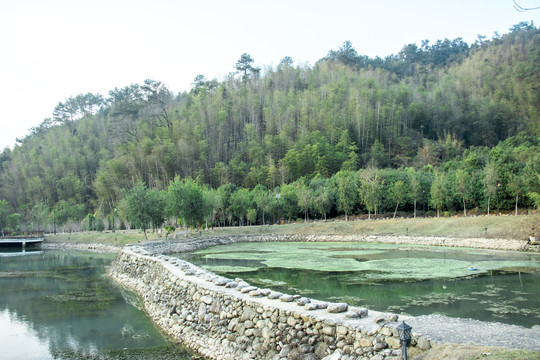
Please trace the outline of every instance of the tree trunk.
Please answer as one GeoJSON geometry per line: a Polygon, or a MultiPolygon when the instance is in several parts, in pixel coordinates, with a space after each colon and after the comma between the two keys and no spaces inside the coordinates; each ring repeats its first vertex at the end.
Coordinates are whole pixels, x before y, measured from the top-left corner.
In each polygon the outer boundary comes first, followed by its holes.
{"type": "Polygon", "coordinates": [[[416,209],[417,204],[417,200],[415,198],[414,201],[414,218],[416,218],[417,212],[417,207],[416,209]]]}
{"type": "Polygon", "coordinates": [[[463,198],[464,213],[464,216],[467,217],[467,212],[466,207],[465,198],[463,198]]]}
{"type": "Polygon", "coordinates": [[[370,214],[371,214],[369,209],[368,212],[368,220],[370,220],[370,214]]]}
{"type": "Polygon", "coordinates": [[[394,213],[393,218],[394,220],[396,216],[399,203],[399,201],[396,205],[396,206],[394,213]]]}
{"type": "Polygon", "coordinates": [[[518,205],[519,193],[517,193],[516,196],[515,212],[515,216],[519,215],[518,214],[518,205]]]}
{"type": "Polygon", "coordinates": [[[487,214],[489,217],[490,213],[490,194],[488,197],[488,203],[487,214]]]}
{"type": "Polygon", "coordinates": [[[438,219],[440,216],[440,210],[441,209],[437,208],[437,215],[438,219]]]}
{"type": "Polygon", "coordinates": [[[147,241],[148,241],[148,239],[146,229],[143,229],[144,234],[147,241]]]}

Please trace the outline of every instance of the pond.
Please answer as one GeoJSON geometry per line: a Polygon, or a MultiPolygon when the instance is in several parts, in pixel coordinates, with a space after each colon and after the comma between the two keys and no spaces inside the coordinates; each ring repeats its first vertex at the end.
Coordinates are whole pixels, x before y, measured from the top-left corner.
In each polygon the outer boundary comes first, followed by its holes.
{"type": "Polygon", "coordinates": [[[239,277],[256,286],[327,301],[344,302],[377,310],[412,315],[436,314],[519,325],[529,327],[540,324],[540,255],[536,254],[457,248],[342,242],[319,243],[297,242],[269,242],[265,243],[241,243],[213,247],[198,251],[188,256],[187,260],[214,272],[232,278],[239,277]]]}
{"type": "Polygon", "coordinates": [[[107,267],[114,258],[115,254],[71,251],[28,251],[22,254],[19,250],[0,253],[0,346],[2,359],[39,360],[59,359],[192,359],[191,353],[169,341],[167,337],[159,331],[143,311],[139,299],[133,294],[115,286],[105,274],[107,267]]]}

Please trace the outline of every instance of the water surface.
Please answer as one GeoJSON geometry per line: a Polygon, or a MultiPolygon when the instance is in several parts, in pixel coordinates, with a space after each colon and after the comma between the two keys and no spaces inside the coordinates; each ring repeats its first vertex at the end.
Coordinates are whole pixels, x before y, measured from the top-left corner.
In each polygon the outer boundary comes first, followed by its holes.
{"type": "Polygon", "coordinates": [[[344,242],[318,243],[271,242],[267,243],[241,243],[209,248],[195,252],[189,260],[215,272],[232,278],[239,277],[256,286],[265,287],[292,294],[296,293],[321,300],[340,301],[381,311],[389,311],[413,315],[437,314],[520,325],[530,327],[540,324],[540,258],[538,254],[456,248],[344,242]]]}
{"type": "Polygon", "coordinates": [[[57,251],[21,252],[0,253],[0,358],[28,360],[33,359],[174,359],[191,359],[191,354],[179,347],[172,344],[166,336],[160,332],[143,311],[138,298],[133,294],[117,287],[103,274],[116,255],[87,252],[57,251]]]}

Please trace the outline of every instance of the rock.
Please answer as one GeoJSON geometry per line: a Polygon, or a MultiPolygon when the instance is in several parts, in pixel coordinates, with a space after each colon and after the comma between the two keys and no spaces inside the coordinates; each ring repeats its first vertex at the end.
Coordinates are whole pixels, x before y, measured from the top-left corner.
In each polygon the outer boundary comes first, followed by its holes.
{"type": "Polygon", "coordinates": [[[322,342],[318,342],[315,346],[314,353],[317,357],[321,359],[325,357],[327,355],[328,345],[324,342],[320,341],[322,342]]]}
{"type": "Polygon", "coordinates": [[[349,331],[347,327],[343,326],[337,326],[336,329],[336,333],[340,335],[346,335],[348,332],[349,331]]]}
{"type": "Polygon", "coordinates": [[[325,325],[322,329],[322,333],[329,336],[334,336],[336,333],[336,328],[334,326],[330,326],[325,325]]]}
{"type": "Polygon", "coordinates": [[[226,289],[227,288],[236,288],[238,285],[238,283],[234,281],[231,281],[225,284],[226,289]]]}
{"type": "Polygon", "coordinates": [[[214,284],[218,286],[223,286],[227,285],[227,284],[232,282],[232,280],[224,278],[218,278],[214,280],[214,284]]]}
{"type": "Polygon", "coordinates": [[[429,340],[423,337],[421,337],[417,339],[417,347],[425,351],[430,349],[431,348],[431,344],[429,340]]]}
{"type": "Polygon", "coordinates": [[[293,296],[289,295],[281,295],[283,296],[279,297],[280,301],[283,302],[292,302],[294,300],[293,296]]]}
{"type": "Polygon", "coordinates": [[[255,314],[252,308],[250,307],[245,307],[240,319],[241,322],[245,322],[247,320],[251,320],[254,316],[255,314]]]}
{"type": "Polygon", "coordinates": [[[282,295],[283,297],[283,294],[279,292],[271,292],[271,293],[267,295],[268,299],[279,299],[282,295]]]}
{"type": "Polygon", "coordinates": [[[318,309],[327,309],[327,308],[329,304],[326,302],[318,302],[317,305],[318,309]]]}
{"type": "Polygon", "coordinates": [[[393,349],[397,349],[401,348],[401,344],[399,339],[392,337],[387,337],[385,340],[389,347],[393,349]]]}
{"type": "Polygon", "coordinates": [[[359,342],[360,342],[360,346],[364,348],[368,348],[372,346],[372,341],[366,338],[361,338],[359,342]]]}
{"type": "Polygon", "coordinates": [[[207,305],[211,305],[213,301],[213,298],[210,296],[203,296],[201,299],[201,301],[207,305]]]}
{"type": "Polygon", "coordinates": [[[348,304],[344,303],[333,303],[328,305],[327,310],[328,313],[340,313],[344,312],[348,310],[348,304]]]}
{"type": "Polygon", "coordinates": [[[281,350],[279,354],[281,358],[282,357],[287,358],[290,352],[290,346],[288,345],[284,345],[281,350]]]}
{"type": "Polygon", "coordinates": [[[209,312],[216,314],[220,313],[221,309],[221,305],[219,299],[214,299],[214,300],[211,305],[208,309],[209,312]]]}
{"type": "Polygon", "coordinates": [[[368,316],[368,310],[369,309],[365,308],[350,307],[349,310],[356,312],[359,316],[360,318],[364,318],[368,316]]]}
{"type": "Polygon", "coordinates": [[[253,297],[258,297],[262,296],[261,291],[257,289],[258,290],[255,290],[249,291],[249,295],[253,297]]]}
{"type": "MultiPolygon", "coordinates": [[[[252,291],[256,290],[259,288],[252,286],[248,286],[240,288],[240,292],[243,293],[248,293],[252,291]]],[[[238,290],[238,287],[237,288],[238,290]]]]}
{"type": "Polygon", "coordinates": [[[261,289],[260,291],[262,296],[268,296],[271,292],[271,290],[267,289],[261,289]]]}
{"type": "Polygon", "coordinates": [[[376,342],[373,346],[374,351],[379,351],[384,349],[388,347],[388,344],[384,341],[379,341],[381,342],[376,342]]]}
{"type": "Polygon", "coordinates": [[[247,287],[250,285],[247,282],[243,281],[242,281],[237,284],[236,289],[240,291],[242,288],[247,287]]]}
{"type": "Polygon", "coordinates": [[[327,356],[321,359],[324,360],[341,360],[342,358],[342,354],[341,350],[337,349],[332,354],[327,356]]]}
{"type": "Polygon", "coordinates": [[[305,306],[306,304],[311,303],[311,300],[305,297],[302,297],[296,300],[297,305],[301,306],[305,306]]]}
{"type": "Polygon", "coordinates": [[[308,310],[316,310],[318,309],[318,305],[315,303],[309,303],[305,305],[305,309],[308,310]]]}
{"type": "Polygon", "coordinates": [[[348,318],[354,319],[355,318],[360,318],[359,314],[353,311],[348,311],[345,313],[345,317],[348,318]]]}

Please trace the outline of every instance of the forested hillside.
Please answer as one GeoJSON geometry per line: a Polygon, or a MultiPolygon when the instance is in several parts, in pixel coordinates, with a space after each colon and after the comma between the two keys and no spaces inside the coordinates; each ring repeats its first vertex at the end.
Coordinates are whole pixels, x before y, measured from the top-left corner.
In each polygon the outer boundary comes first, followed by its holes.
{"type": "Polygon", "coordinates": [[[6,148],[0,155],[0,228],[43,228],[70,223],[71,228],[94,227],[97,220],[110,227],[128,226],[147,227],[136,220],[128,200],[137,192],[155,195],[151,207],[158,207],[154,227],[160,227],[166,217],[195,226],[205,221],[214,224],[264,223],[282,216],[289,219],[402,211],[416,215],[418,208],[433,215],[473,210],[478,213],[540,206],[540,31],[533,24],[519,23],[506,35],[480,39],[470,45],[459,39],[406,45],[397,55],[375,59],[359,55],[349,41],[313,65],[297,65],[287,56],[275,67],[257,68],[249,54],[243,54],[234,67],[237,71],[220,80],[197,76],[190,91],[174,94],[160,82],[152,80],[109,91],[108,97],[96,94],[77,95],[58,103],[52,114],[11,150],[6,148]],[[195,194],[190,205],[180,206],[189,194],[195,194]],[[198,198],[200,214],[192,213],[198,198]]]}

